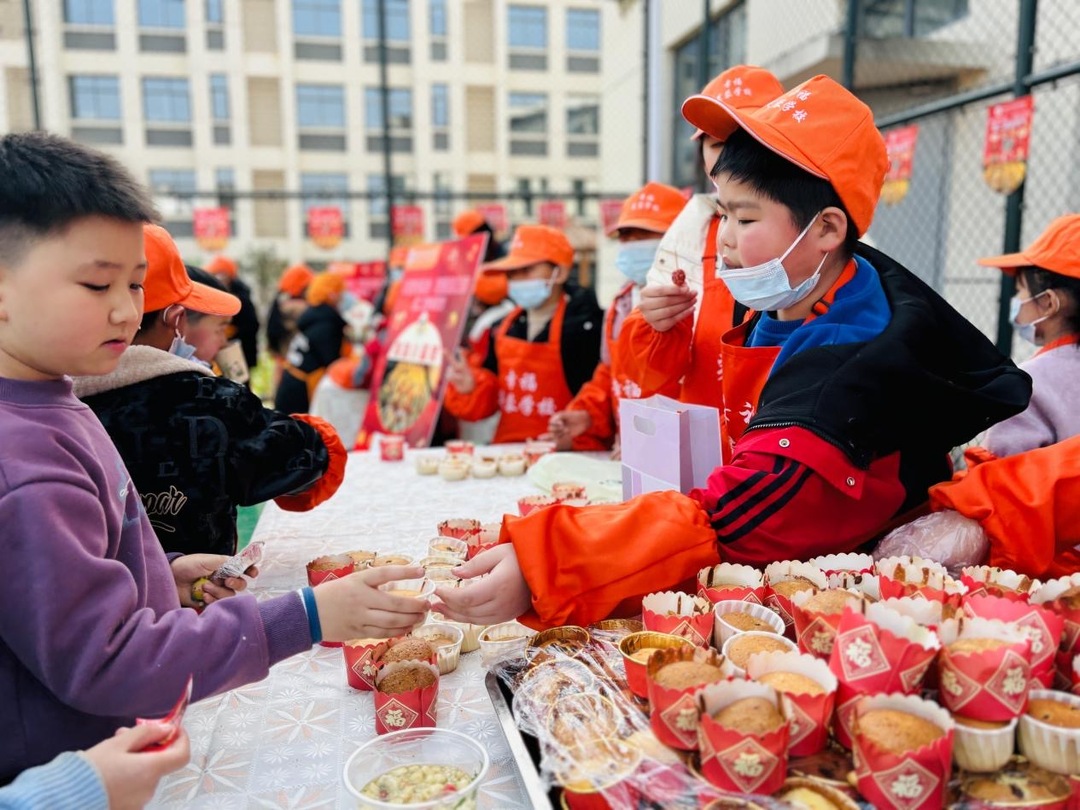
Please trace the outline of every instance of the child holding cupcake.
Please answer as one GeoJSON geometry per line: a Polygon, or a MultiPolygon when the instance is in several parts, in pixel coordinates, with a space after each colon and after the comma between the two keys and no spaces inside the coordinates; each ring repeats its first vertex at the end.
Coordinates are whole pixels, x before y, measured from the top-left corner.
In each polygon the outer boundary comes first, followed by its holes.
{"type": "Polygon", "coordinates": [[[713,173],[719,198],[718,272],[735,299],[758,315],[723,336],[723,401],[744,403],[748,423],[728,419],[721,427],[722,440],[732,445],[731,461],[713,471],[705,487],[685,495],[675,492],[648,493],[621,504],[569,509],[558,504],[521,519],[504,518],[500,545],[458,569],[459,576],[491,575],[461,591],[437,590],[450,619],[493,622],[521,614],[530,625],[586,624],[612,614],[636,612],[644,595],[687,582],[717,560],[753,565],[858,549],[906,512],[925,503],[928,487],[950,477],[949,450],[996,422],[1022,411],[1030,396],[1030,380],[944,300],[895,260],[857,241],[870,225],[888,163],[884,143],[868,107],[830,78],[817,75],[758,110],[746,111],[709,96],[693,96],[682,105],[687,120],[726,143],[713,173]]]}

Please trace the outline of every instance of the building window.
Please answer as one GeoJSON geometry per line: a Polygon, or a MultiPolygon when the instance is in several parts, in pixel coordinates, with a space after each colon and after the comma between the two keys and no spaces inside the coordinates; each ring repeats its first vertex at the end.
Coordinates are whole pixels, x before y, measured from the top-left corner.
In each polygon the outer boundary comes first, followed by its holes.
{"type": "Polygon", "coordinates": [[[114,26],[114,11],[113,0],[64,0],[64,21],[69,24],[103,26],[114,26]]]}
{"type": "MultiPolygon", "coordinates": [[[[368,191],[371,195],[369,203],[369,215],[373,218],[387,218],[385,174],[368,174],[368,191]]],[[[396,201],[401,199],[406,190],[405,176],[401,175],[391,175],[391,187],[394,193],[396,201]]]]}
{"type": "Polygon", "coordinates": [[[138,0],[138,19],[141,27],[152,28],[185,28],[185,15],[184,0],[138,0]]]}
{"type": "Polygon", "coordinates": [[[508,43],[511,48],[547,49],[547,11],[545,7],[510,5],[508,11],[508,43]]]}
{"type": "Polygon", "coordinates": [[[149,185],[155,194],[167,195],[171,194],[191,196],[196,190],[196,174],[194,170],[180,169],[150,169],[149,174],[149,185]]]}
{"type": "Polygon", "coordinates": [[[596,53],[600,51],[600,15],[598,10],[567,9],[567,48],[572,51],[596,53]]]}
{"type": "Polygon", "coordinates": [[[191,119],[188,80],[183,78],[144,77],[143,82],[144,115],[147,121],[159,122],[188,123],[191,119]]]}
{"type": "MultiPolygon", "coordinates": [[[[381,0],[384,5],[386,36],[387,41],[408,43],[410,39],[409,5],[408,0],[381,0]]],[[[366,40],[379,40],[378,12],[377,8],[380,0],[363,0],[362,9],[362,21],[363,35],[366,40]]]]}
{"type": "Polygon", "coordinates": [[[510,133],[534,133],[545,134],[547,130],[547,94],[529,93],[510,93],[509,97],[510,117],[510,133]]]}
{"type": "Polygon", "coordinates": [[[449,126],[449,100],[448,85],[444,84],[432,84],[432,126],[439,128],[444,128],[449,126]]]}
{"type": "Polygon", "coordinates": [[[211,112],[214,120],[220,122],[229,120],[230,116],[229,99],[227,78],[225,74],[211,74],[209,78],[210,86],[211,112]]]}
{"type": "Polygon", "coordinates": [[[235,173],[233,167],[220,167],[215,170],[215,186],[218,194],[217,202],[220,207],[228,208],[232,212],[235,208],[235,193],[236,188],[235,177],[235,173]]]}
{"type": "Polygon", "coordinates": [[[452,210],[451,189],[451,185],[447,173],[433,173],[433,180],[434,206],[434,211],[437,218],[449,216],[452,210]]]}
{"type": "Polygon", "coordinates": [[[218,25],[223,24],[224,20],[223,8],[224,0],[206,0],[205,5],[205,19],[208,24],[218,25]]]}
{"type": "Polygon", "coordinates": [[[340,129],[345,128],[345,111],[344,90],[341,86],[331,85],[297,85],[297,120],[301,128],[340,129]]]}
{"type": "Polygon", "coordinates": [[[72,117],[76,119],[105,120],[121,120],[121,105],[119,81],[117,76],[84,76],[71,76],[69,82],[72,117]]]}
{"type": "MultiPolygon", "coordinates": [[[[390,129],[412,130],[412,94],[410,89],[390,88],[389,94],[390,129]]],[[[381,102],[381,91],[377,88],[366,88],[365,93],[365,125],[368,130],[382,130],[384,125],[381,102]]]]}
{"type": "Polygon", "coordinates": [[[447,35],[447,9],[445,0],[429,0],[429,26],[431,36],[445,38],[447,35]]]}
{"type": "Polygon", "coordinates": [[[341,37],[341,17],[340,0],[293,0],[293,31],[296,36],[341,37]]]}
{"type": "Polygon", "coordinates": [[[313,207],[337,207],[342,211],[343,219],[348,220],[350,209],[350,201],[348,195],[348,175],[341,173],[300,173],[300,188],[302,196],[302,208],[305,220],[309,209],[313,207]]]}
{"type": "Polygon", "coordinates": [[[568,98],[567,113],[567,133],[571,135],[579,135],[596,136],[599,132],[599,100],[593,96],[584,96],[578,97],[572,96],[568,98]]]}
{"type": "Polygon", "coordinates": [[[968,15],[968,0],[865,0],[860,13],[860,32],[863,37],[876,38],[923,37],[968,15]]]}
{"type": "Polygon", "coordinates": [[[572,179],[572,193],[575,199],[576,205],[576,216],[585,216],[586,198],[585,199],[586,184],[584,179],[572,179]]]}

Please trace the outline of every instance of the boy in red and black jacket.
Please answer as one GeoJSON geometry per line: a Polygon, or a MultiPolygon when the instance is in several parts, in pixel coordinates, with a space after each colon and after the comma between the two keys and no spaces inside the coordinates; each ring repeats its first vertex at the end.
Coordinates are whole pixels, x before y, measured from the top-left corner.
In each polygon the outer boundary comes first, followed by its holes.
{"type": "Polygon", "coordinates": [[[856,240],[869,226],[889,161],[869,108],[832,80],[818,75],[756,111],[739,110],[712,97],[694,96],[683,104],[686,119],[726,144],[713,172],[721,207],[718,272],[737,301],[760,314],[723,337],[723,401],[736,412],[722,426],[722,440],[731,443],[731,462],[715,469],[704,488],[685,495],[674,492],[650,493],[616,505],[581,508],[554,506],[519,519],[504,518],[501,544],[456,571],[461,576],[491,575],[461,591],[438,590],[447,618],[488,623],[519,615],[530,625],[586,624],[609,615],[635,612],[643,595],[692,581],[698,570],[721,560],[762,566],[770,562],[854,550],[881,533],[893,520],[926,501],[928,487],[949,477],[948,451],[990,425],[1022,410],[1030,397],[1030,379],[999,353],[979,331],[906,268],[856,240]]]}

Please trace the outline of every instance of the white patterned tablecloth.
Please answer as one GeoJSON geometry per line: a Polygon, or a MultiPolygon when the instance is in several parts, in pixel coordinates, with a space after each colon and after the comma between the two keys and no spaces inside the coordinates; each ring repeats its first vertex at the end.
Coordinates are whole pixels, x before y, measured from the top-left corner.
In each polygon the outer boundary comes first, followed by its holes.
{"type": "MultiPolygon", "coordinates": [[[[150,807],[237,810],[244,808],[355,808],[342,780],[344,764],[355,749],[375,736],[372,695],[347,686],[341,649],[317,647],[274,666],[266,679],[190,706],[185,722],[193,750],[190,764],[163,781],[150,807]]],[[[267,542],[261,574],[248,590],[258,598],[268,598],[306,585],[305,563],[319,555],[361,548],[384,552],[399,551],[422,557],[440,519],[459,517],[495,521],[504,513],[516,513],[516,498],[539,491],[524,477],[445,482],[437,476],[418,476],[413,460],[416,455],[443,451],[408,451],[404,462],[380,462],[377,451],[350,454],[344,483],[334,497],[310,513],[289,513],[267,503],[252,539],[267,542]]],[[[462,731],[487,746],[492,763],[480,797],[481,808],[525,808],[529,803],[485,689],[478,652],[463,655],[458,670],[440,679],[438,726],[462,731]]]]}

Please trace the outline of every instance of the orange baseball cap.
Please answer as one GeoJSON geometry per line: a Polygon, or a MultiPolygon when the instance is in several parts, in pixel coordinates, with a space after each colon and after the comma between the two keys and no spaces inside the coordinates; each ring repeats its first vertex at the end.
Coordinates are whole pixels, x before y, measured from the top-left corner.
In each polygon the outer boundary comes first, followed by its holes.
{"type": "Polygon", "coordinates": [[[544,262],[549,262],[561,267],[569,267],[573,264],[574,250],[564,233],[550,226],[538,225],[521,225],[515,231],[510,244],[508,255],[501,259],[484,265],[483,269],[489,271],[511,271],[526,268],[544,262]]]}
{"type": "Polygon", "coordinates": [[[236,278],[238,270],[236,262],[230,258],[219,254],[211,259],[203,268],[205,271],[215,275],[220,274],[228,276],[230,278],[236,278]]]}
{"type": "Polygon", "coordinates": [[[665,233],[686,204],[686,199],[680,190],[670,186],[655,182],[650,182],[627,198],[624,202],[618,220],[608,233],[609,236],[618,236],[622,229],[639,229],[660,234],[665,233]]]}
{"type": "Polygon", "coordinates": [[[305,297],[309,304],[316,306],[326,303],[335,303],[346,288],[345,279],[340,275],[332,273],[324,272],[316,275],[307,286],[305,297]]]}
{"type": "Polygon", "coordinates": [[[180,305],[199,313],[224,317],[234,315],[239,312],[241,304],[239,298],[226,292],[192,281],[189,276],[175,242],[165,229],[153,224],[144,224],[144,246],[147,262],[147,271],[144,283],[144,312],[155,312],[174,305],[180,305]]]}
{"type": "MultiPolygon", "coordinates": [[[[783,86],[774,74],[764,68],[748,65],[736,65],[722,72],[708,82],[702,90],[701,95],[709,96],[723,101],[738,109],[752,109],[761,107],[776,98],[784,92],[783,86]]],[[[691,137],[692,141],[700,138],[705,132],[699,127],[691,137]]]]}
{"type": "Polygon", "coordinates": [[[287,268],[282,274],[278,282],[278,290],[293,297],[300,297],[314,276],[314,272],[305,264],[296,264],[287,268]]]}
{"type": "Polygon", "coordinates": [[[487,222],[484,217],[479,211],[472,209],[461,213],[453,220],[452,227],[455,233],[459,237],[464,237],[474,233],[487,222]]]}
{"type": "Polygon", "coordinates": [[[683,102],[682,111],[684,118],[714,137],[725,140],[737,129],[742,128],[765,147],[813,175],[829,181],[849,213],[860,236],[869,228],[889,164],[883,137],[875,126],[871,109],[831,78],[819,74],[757,109],[738,109],[725,101],[704,95],[695,95],[683,102]]]}
{"type": "Polygon", "coordinates": [[[1032,266],[1044,269],[1067,277],[1080,278],[1080,214],[1069,214],[1057,218],[1026,248],[1019,252],[977,259],[980,265],[999,268],[1009,275],[1014,274],[1018,268],[1032,266]]]}

